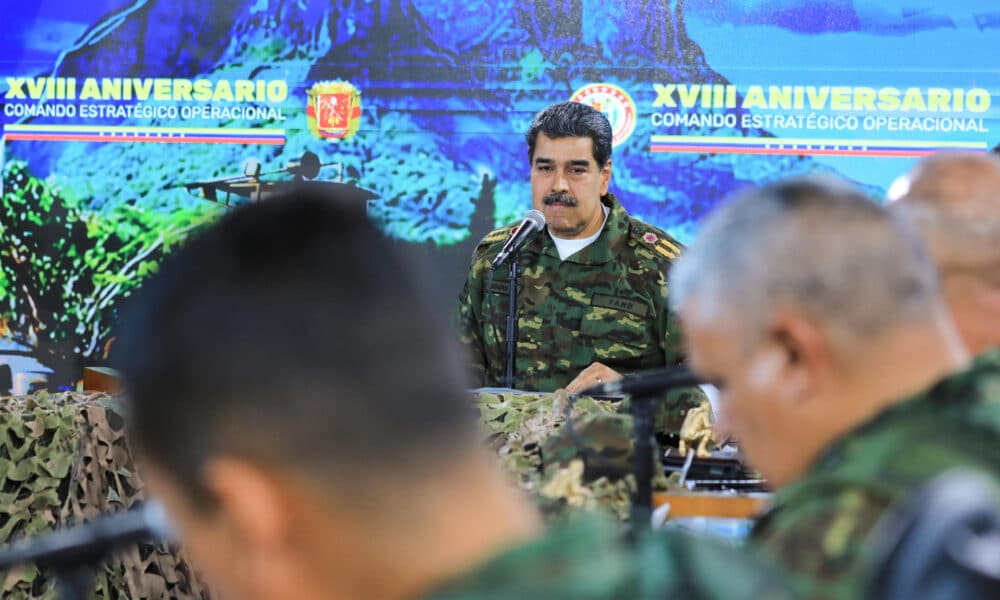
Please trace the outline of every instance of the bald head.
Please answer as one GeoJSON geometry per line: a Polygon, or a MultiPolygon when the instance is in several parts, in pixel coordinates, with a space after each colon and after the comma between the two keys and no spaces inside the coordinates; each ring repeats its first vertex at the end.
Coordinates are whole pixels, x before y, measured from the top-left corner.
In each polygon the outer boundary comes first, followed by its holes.
{"type": "Polygon", "coordinates": [[[943,281],[946,299],[968,347],[975,353],[1000,344],[1000,326],[992,325],[1000,320],[1000,157],[994,154],[956,153],[935,154],[918,163],[907,176],[906,190],[892,207],[916,226],[932,254],[943,281]]]}
{"type": "Polygon", "coordinates": [[[1000,157],[989,154],[959,153],[942,153],[923,159],[908,175],[908,188],[894,208],[913,221],[920,230],[943,273],[951,269],[974,270],[987,270],[1000,269],[1000,157]]]}
{"type": "Polygon", "coordinates": [[[954,207],[977,206],[981,202],[992,197],[994,204],[1000,193],[1000,160],[994,154],[957,152],[949,152],[933,155],[919,162],[909,174],[910,184],[904,199],[937,203],[954,207]]]}

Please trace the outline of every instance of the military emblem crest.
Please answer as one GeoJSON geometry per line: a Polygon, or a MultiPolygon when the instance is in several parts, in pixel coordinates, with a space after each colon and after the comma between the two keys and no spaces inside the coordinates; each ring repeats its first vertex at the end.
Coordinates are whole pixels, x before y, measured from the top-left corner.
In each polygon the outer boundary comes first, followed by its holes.
{"type": "Polygon", "coordinates": [[[623,89],[615,85],[604,83],[594,83],[585,86],[575,91],[569,100],[589,105],[606,115],[613,129],[612,145],[618,146],[630,137],[635,129],[637,121],[637,106],[628,93],[623,89]]]}
{"type": "Polygon", "coordinates": [[[650,232],[649,232],[644,235],[644,241],[650,244],[651,244],[655,243],[658,239],[658,238],[654,233],[650,232]]]}
{"type": "Polygon", "coordinates": [[[322,139],[345,139],[355,134],[360,127],[361,115],[361,100],[359,90],[347,81],[326,81],[314,84],[308,91],[308,104],[306,112],[310,131],[316,136],[322,139]]]}

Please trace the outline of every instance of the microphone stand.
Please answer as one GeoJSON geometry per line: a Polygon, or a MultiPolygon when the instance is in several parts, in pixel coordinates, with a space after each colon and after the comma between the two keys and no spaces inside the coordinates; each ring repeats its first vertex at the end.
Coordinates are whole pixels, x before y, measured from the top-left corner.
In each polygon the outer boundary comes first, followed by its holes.
{"type": "Polygon", "coordinates": [[[57,599],[62,600],[90,600],[94,591],[94,574],[116,549],[148,543],[172,540],[172,534],[163,509],[159,503],[146,502],[140,509],[98,519],[91,523],[41,536],[34,540],[23,540],[0,549],[0,572],[22,563],[35,563],[39,570],[52,575],[57,599]]]}
{"type": "MultiPolygon", "coordinates": [[[[635,393],[631,397],[631,411],[634,423],[633,434],[633,471],[636,482],[636,494],[633,500],[631,510],[631,520],[633,532],[650,527],[653,508],[652,488],[654,439],[653,412],[658,403],[664,401],[668,392],[674,389],[699,384],[699,379],[688,371],[673,376],[661,386],[659,390],[635,393]]],[[[689,450],[693,455],[694,449],[689,450]]]]}
{"type": "Polygon", "coordinates": [[[92,563],[82,563],[75,565],[50,566],[51,571],[55,576],[56,599],[61,600],[89,600],[93,594],[93,579],[94,571],[99,563],[99,558],[92,563]]]}
{"type": "Polygon", "coordinates": [[[633,472],[636,484],[636,493],[631,506],[631,521],[633,532],[650,526],[653,507],[652,490],[653,468],[653,420],[652,413],[655,403],[662,398],[655,394],[631,395],[631,412],[633,419],[633,472]]]}
{"type": "Polygon", "coordinates": [[[112,544],[108,543],[92,549],[86,553],[40,560],[36,564],[40,571],[50,573],[54,579],[55,597],[59,600],[89,600],[93,597],[94,589],[94,577],[95,573],[113,550],[112,544]]]}
{"type": "Polygon", "coordinates": [[[504,386],[514,390],[514,375],[517,327],[517,285],[519,253],[515,253],[509,258],[508,275],[509,279],[508,294],[509,305],[506,321],[506,366],[504,386]]]}

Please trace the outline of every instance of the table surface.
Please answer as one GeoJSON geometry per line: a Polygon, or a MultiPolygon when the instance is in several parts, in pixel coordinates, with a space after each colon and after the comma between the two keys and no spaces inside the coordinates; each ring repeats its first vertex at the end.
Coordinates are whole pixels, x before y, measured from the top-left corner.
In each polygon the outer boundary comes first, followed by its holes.
{"type": "Polygon", "coordinates": [[[691,492],[680,490],[676,491],[654,493],[653,503],[657,508],[665,504],[670,504],[668,519],[697,516],[704,517],[735,518],[747,519],[756,517],[767,509],[773,496],[772,494],[756,492],[745,493],[723,492],[691,492]]]}

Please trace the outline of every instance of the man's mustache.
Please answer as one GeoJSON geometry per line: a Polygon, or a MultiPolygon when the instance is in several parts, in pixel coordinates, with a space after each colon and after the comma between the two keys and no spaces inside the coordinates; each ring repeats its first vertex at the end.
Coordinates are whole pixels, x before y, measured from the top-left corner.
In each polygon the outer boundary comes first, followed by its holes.
{"type": "Polygon", "coordinates": [[[558,204],[564,205],[568,207],[575,207],[577,204],[575,198],[565,193],[554,193],[545,196],[543,199],[543,204],[547,206],[558,204]]]}

